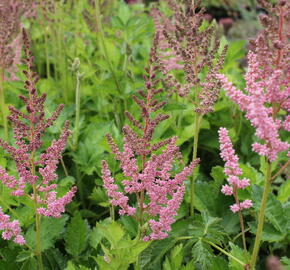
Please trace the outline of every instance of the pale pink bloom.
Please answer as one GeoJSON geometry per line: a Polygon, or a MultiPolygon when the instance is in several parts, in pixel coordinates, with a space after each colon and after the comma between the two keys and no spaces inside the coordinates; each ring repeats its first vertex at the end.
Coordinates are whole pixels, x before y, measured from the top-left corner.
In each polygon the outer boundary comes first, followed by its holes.
{"type": "Polygon", "coordinates": [[[278,154],[289,149],[290,144],[281,140],[279,136],[279,130],[282,126],[286,131],[290,131],[289,114],[283,122],[279,120],[274,120],[272,116],[273,110],[269,104],[277,104],[282,108],[289,112],[290,108],[289,96],[290,92],[289,83],[284,77],[282,70],[278,68],[274,70],[260,62],[258,55],[251,51],[248,54],[248,70],[245,77],[246,81],[246,94],[236,88],[224,75],[218,74],[217,77],[221,82],[228,96],[239,106],[242,111],[246,112],[246,118],[250,120],[251,124],[256,130],[255,134],[263,143],[257,142],[252,144],[252,149],[260,155],[265,156],[272,162],[277,159],[278,154]]]}
{"type": "Polygon", "coordinates": [[[230,208],[233,213],[235,213],[239,211],[240,209],[239,205],[235,203],[236,204],[231,205],[230,208]]]}
{"type": "Polygon", "coordinates": [[[222,191],[221,189],[222,193],[224,193],[226,195],[232,195],[233,193],[233,188],[231,186],[227,185],[223,185],[222,187],[222,191]]]}
{"type": "Polygon", "coordinates": [[[247,200],[244,201],[240,203],[240,208],[243,209],[247,209],[253,206],[252,201],[247,199],[247,200]]]}
{"type": "MultiPolygon", "coordinates": [[[[219,138],[221,154],[222,159],[226,162],[224,171],[227,176],[227,180],[230,185],[223,185],[221,191],[223,193],[226,195],[233,195],[235,189],[244,189],[250,185],[250,180],[246,178],[240,179],[238,176],[242,174],[242,170],[239,168],[238,161],[238,157],[235,152],[226,128],[220,128],[218,132],[219,134],[219,138]]],[[[243,209],[248,208],[252,206],[250,200],[246,200],[239,205],[235,204],[230,206],[231,211],[234,213],[243,209]]]]}
{"type": "Polygon", "coordinates": [[[20,225],[18,220],[10,221],[10,217],[3,212],[1,206],[0,209],[0,231],[4,231],[2,233],[2,238],[5,240],[10,240],[14,237],[13,241],[18,244],[21,245],[25,244],[25,241],[22,235],[21,234],[21,230],[20,225]]]}

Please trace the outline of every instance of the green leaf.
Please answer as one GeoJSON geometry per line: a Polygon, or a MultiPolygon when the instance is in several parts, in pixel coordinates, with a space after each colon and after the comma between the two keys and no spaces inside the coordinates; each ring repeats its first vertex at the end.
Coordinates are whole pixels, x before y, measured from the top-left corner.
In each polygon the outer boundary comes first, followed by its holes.
{"type": "MultiPolygon", "coordinates": [[[[267,201],[265,214],[266,218],[266,220],[269,222],[274,226],[276,230],[281,232],[282,233],[287,233],[287,228],[286,230],[287,223],[287,219],[286,214],[287,210],[283,208],[281,202],[276,199],[271,193],[267,201]]],[[[263,190],[264,189],[256,185],[252,187],[253,191],[252,197],[254,201],[254,206],[257,213],[260,209],[261,201],[263,190]]]]}
{"type": "Polygon", "coordinates": [[[210,245],[206,243],[201,240],[198,240],[194,245],[192,249],[192,255],[195,261],[201,265],[202,269],[209,269],[211,266],[213,262],[214,255],[212,249],[210,245]]]}
{"type": "Polygon", "coordinates": [[[284,256],[284,257],[281,258],[281,261],[282,265],[288,267],[286,268],[287,270],[290,269],[290,258],[284,256]]]}
{"type": "Polygon", "coordinates": [[[20,269],[21,270],[38,270],[37,261],[34,257],[33,258],[29,258],[31,259],[25,261],[22,265],[20,269]]]}
{"type": "Polygon", "coordinates": [[[82,219],[81,215],[78,211],[76,214],[71,220],[67,228],[67,231],[64,238],[65,240],[66,246],[65,244],[66,251],[70,254],[74,256],[78,256],[84,251],[87,246],[90,233],[90,229],[88,224],[87,221],[82,219]]]}
{"type": "MultiPolygon", "coordinates": [[[[241,261],[242,262],[246,264],[250,261],[250,257],[249,253],[245,251],[239,247],[230,242],[229,244],[231,248],[231,250],[230,254],[241,261]]],[[[239,263],[235,260],[229,257],[229,269],[232,270],[244,270],[244,267],[239,263]]]]}
{"type": "MultiPolygon", "coordinates": [[[[284,233],[276,229],[272,224],[268,223],[264,223],[262,235],[261,239],[264,241],[273,242],[273,243],[281,241],[286,237],[286,233],[284,233]]],[[[257,226],[255,222],[248,222],[248,224],[250,228],[252,233],[256,234],[257,228],[257,226]]]]}
{"type": "Polygon", "coordinates": [[[34,254],[29,251],[21,251],[18,255],[16,259],[17,262],[22,262],[27,260],[34,256],[34,254]]]}
{"type": "Polygon", "coordinates": [[[101,235],[109,241],[113,249],[118,247],[119,242],[123,237],[125,233],[121,225],[116,222],[111,222],[113,223],[104,225],[100,223],[97,224],[96,227],[101,235]]]}
{"type": "MultiPolygon", "coordinates": [[[[61,238],[68,216],[64,214],[61,218],[57,218],[41,217],[41,250],[44,251],[54,246],[54,244],[56,240],[61,238]]],[[[32,248],[36,248],[35,236],[35,232],[33,227],[30,227],[30,228],[26,234],[25,238],[27,242],[32,248]]]]}
{"type": "Polygon", "coordinates": [[[176,240],[170,237],[167,238],[159,241],[155,241],[150,244],[150,246],[145,249],[140,255],[139,261],[141,270],[152,270],[161,269],[161,265],[163,260],[163,256],[165,255],[167,251],[174,247],[176,240]]]}
{"type": "Polygon", "coordinates": [[[183,245],[182,244],[175,246],[172,250],[169,256],[167,256],[163,265],[163,269],[165,270],[169,270],[180,269],[182,265],[183,257],[183,245]]]}
{"type": "Polygon", "coordinates": [[[285,203],[290,197],[290,181],[286,181],[279,187],[277,199],[282,203],[285,203]]]}
{"type": "Polygon", "coordinates": [[[211,266],[210,270],[226,270],[230,269],[228,267],[228,263],[224,258],[220,257],[215,257],[212,262],[212,266],[211,266]]]}
{"type": "Polygon", "coordinates": [[[108,197],[106,193],[103,189],[99,187],[95,187],[93,190],[93,191],[89,197],[90,199],[94,201],[98,204],[102,203],[103,202],[108,202],[108,197]]]}
{"type": "Polygon", "coordinates": [[[220,191],[220,190],[225,178],[226,178],[224,171],[224,168],[220,166],[217,166],[213,167],[210,174],[214,181],[212,184],[212,186],[215,190],[215,191],[217,195],[220,191]]]}
{"type": "Polygon", "coordinates": [[[52,270],[60,270],[65,268],[67,260],[65,256],[61,253],[59,249],[55,248],[50,248],[52,249],[46,250],[43,254],[43,261],[45,265],[50,265],[52,270]]]}
{"type": "Polygon", "coordinates": [[[72,261],[68,261],[67,266],[64,270],[77,270],[77,269],[73,263],[72,261]]]}

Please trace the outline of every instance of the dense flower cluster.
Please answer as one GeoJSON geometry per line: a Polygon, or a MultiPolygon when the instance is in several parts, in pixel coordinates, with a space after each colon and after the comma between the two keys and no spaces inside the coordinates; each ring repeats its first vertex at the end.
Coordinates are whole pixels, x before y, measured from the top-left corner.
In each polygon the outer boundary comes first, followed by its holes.
{"type": "Polygon", "coordinates": [[[16,65],[21,63],[21,59],[22,44],[21,31],[21,22],[20,20],[22,16],[28,17],[34,15],[35,4],[34,1],[28,0],[1,0],[0,7],[0,67],[9,71],[11,78],[9,79],[16,79],[15,73],[16,65]]]}
{"type": "MultiPolygon", "coordinates": [[[[180,173],[176,174],[174,178],[171,178],[171,172],[175,156],[179,153],[178,147],[176,145],[176,138],[172,138],[166,149],[164,149],[160,155],[152,155],[150,159],[145,162],[144,168],[140,173],[134,153],[128,144],[125,143],[123,152],[120,152],[115,144],[112,148],[118,151],[113,153],[115,153],[116,159],[120,161],[124,176],[130,178],[130,180],[123,180],[124,192],[131,194],[139,194],[143,192],[150,199],[148,204],[143,203],[142,209],[151,217],[159,217],[158,221],[151,218],[149,222],[152,233],[144,239],[146,240],[153,239],[162,239],[168,236],[166,232],[171,230],[170,226],[174,221],[174,216],[176,215],[182,201],[185,189],[184,182],[191,173],[194,167],[198,164],[198,159],[183,169],[180,173]]],[[[112,205],[121,207],[119,214],[135,215],[137,209],[128,205],[129,197],[118,191],[118,186],[114,184],[114,180],[111,176],[107,163],[103,160],[103,170],[102,170],[104,185],[111,200],[112,205]]]]}
{"type": "Polygon", "coordinates": [[[9,240],[13,238],[13,241],[18,244],[20,245],[24,245],[25,244],[25,240],[24,238],[21,234],[21,230],[20,225],[18,220],[10,221],[10,217],[8,215],[4,214],[1,207],[0,208],[0,231],[4,231],[2,233],[2,238],[6,240],[9,240]]]}
{"type": "Polygon", "coordinates": [[[246,178],[240,179],[239,176],[243,173],[238,164],[238,158],[234,150],[226,128],[219,128],[219,138],[221,154],[222,159],[226,162],[224,171],[228,178],[227,178],[229,185],[222,186],[222,192],[226,195],[234,195],[236,203],[230,206],[232,212],[237,212],[244,209],[251,208],[252,204],[251,200],[246,200],[242,202],[239,202],[237,191],[239,189],[244,189],[250,185],[250,180],[246,178]]]}
{"type": "Polygon", "coordinates": [[[27,79],[25,83],[25,87],[28,93],[28,97],[24,96],[20,96],[26,106],[27,113],[22,112],[12,106],[8,107],[11,113],[8,119],[12,122],[16,147],[15,147],[0,139],[0,146],[10,154],[14,160],[19,177],[19,179],[9,175],[4,168],[0,168],[0,181],[9,188],[12,189],[12,195],[17,196],[21,196],[28,195],[32,200],[37,201],[37,208],[38,213],[46,216],[59,217],[65,211],[64,207],[71,201],[76,191],[75,186],[66,194],[62,198],[57,198],[56,185],[57,176],[55,172],[70,133],[69,128],[69,122],[65,123],[63,131],[59,139],[52,142],[50,147],[47,148],[45,152],[38,155],[37,150],[39,150],[43,143],[41,139],[44,134],[46,129],[52,125],[61,112],[63,105],[60,105],[49,119],[45,117],[44,106],[46,98],[46,94],[38,95],[36,89],[36,84],[38,80],[37,74],[33,70],[33,58],[31,53],[27,33],[23,31],[26,58],[25,61],[27,68],[24,72],[27,79]],[[26,187],[32,187],[32,194],[27,194],[28,190],[26,187]]]}
{"type": "Polygon", "coordinates": [[[159,52],[160,64],[163,65],[162,71],[166,77],[165,83],[168,87],[172,88],[181,96],[186,96],[190,95],[192,90],[195,89],[194,95],[195,105],[195,111],[202,115],[213,111],[213,107],[218,97],[220,88],[220,84],[215,75],[222,67],[227,49],[227,46],[224,47],[221,53],[219,53],[220,45],[220,41],[216,26],[213,24],[203,30],[201,26],[204,18],[204,8],[199,8],[201,1],[193,2],[189,1],[185,3],[185,6],[181,6],[177,1],[171,0],[167,2],[173,13],[173,17],[169,19],[158,10],[152,11],[157,33],[160,33],[159,52]],[[182,69],[185,77],[185,83],[181,85],[175,77],[169,72],[173,69],[182,69]],[[167,56],[170,51],[171,57],[167,56]]]}
{"type": "Polygon", "coordinates": [[[246,94],[239,90],[223,75],[220,74],[216,76],[222,83],[227,94],[242,110],[246,112],[246,116],[250,121],[252,126],[256,128],[256,135],[263,143],[257,142],[252,145],[254,151],[260,155],[265,156],[272,162],[276,159],[278,154],[289,149],[290,144],[281,140],[279,136],[279,130],[283,128],[288,131],[290,130],[289,115],[283,119],[278,117],[279,110],[284,110],[289,113],[290,111],[290,89],[289,84],[290,56],[289,43],[286,32],[288,28],[286,17],[289,12],[287,1],[281,1],[274,7],[265,1],[259,1],[259,3],[268,11],[269,15],[262,15],[260,19],[265,29],[261,32],[256,40],[251,42],[252,49],[248,54],[248,69],[245,77],[246,83],[246,94]]]}
{"type": "Polygon", "coordinates": [[[170,116],[155,112],[166,104],[158,101],[157,95],[163,91],[158,86],[159,79],[155,77],[158,70],[156,51],[158,39],[158,34],[154,40],[154,44],[151,50],[150,59],[150,66],[146,70],[148,75],[145,78],[145,83],[146,91],[139,91],[141,98],[133,96],[134,101],[141,109],[142,122],[136,119],[128,112],[125,113],[134,127],[140,130],[141,135],[127,125],[123,129],[125,137],[124,142],[124,151],[121,152],[110,135],[107,136],[109,144],[116,159],[120,161],[120,165],[126,180],[121,181],[124,188],[124,192],[130,194],[136,194],[137,200],[137,207],[128,206],[129,197],[122,192],[118,191],[119,187],[111,176],[107,162],[103,161],[102,175],[105,187],[111,200],[112,205],[120,207],[119,213],[122,215],[135,215],[141,225],[147,222],[151,231],[149,236],[146,231],[143,235],[145,240],[153,239],[152,240],[167,238],[167,232],[171,230],[171,225],[182,201],[185,189],[184,182],[191,173],[194,167],[198,164],[199,160],[195,160],[187,167],[186,167],[172,178],[171,175],[175,158],[179,158],[181,155],[177,146],[175,137],[166,139],[160,142],[152,143],[152,135],[157,125],[170,116]],[[152,154],[162,147],[165,147],[160,154],[152,154]],[[141,169],[138,165],[138,158],[140,158],[141,164],[141,169]]]}

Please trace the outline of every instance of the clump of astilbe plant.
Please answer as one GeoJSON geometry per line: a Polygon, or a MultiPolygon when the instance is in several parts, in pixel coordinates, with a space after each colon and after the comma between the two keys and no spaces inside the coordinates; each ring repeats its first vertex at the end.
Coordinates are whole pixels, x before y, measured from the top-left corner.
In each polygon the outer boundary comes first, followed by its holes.
{"type": "MultiPolygon", "coordinates": [[[[259,17],[264,28],[255,40],[251,41],[251,48],[248,54],[248,69],[245,76],[246,84],[245,93],[239,90],[229,82],[225,76],[220,74],[216,76],[222,83],[227,95],[246,113],[246,117],[256,130],[255,134],[260,141],[252,144],[252,150],[265,158],[266,162],[264,189],[258,219],[258,226],[250,264],[251,269],[255,268],[257,257],[259,251],[267,200],[271,190],[271,184],[290,164],[289,158],[276,174],[273,174],[273,164],[278,158],[279,153],[285,153],[289,148],[290,144],[281,140],[279,132],[281,130],[290,131],[290,119],[289,115],[290,107],[290,99],[289,74],[290,66],[289,35],[287,31],[289,28],[289,18],[290,6],[288,1],[281,0],[274,6],[264,0],[259,0],[258,3],[266,10],[268,15],[264,14],[259,17]]],[[[290,151],[285,158],[290,157],[290,151]]]]}
{"type": "Polygon", "coordinates": [[[182,201],[185,189],[184,181],[191,174],[194,167],[198,164],[198,159],[192,162],[179,173],[172,177],[171,174],[175,158],[180,158],[181,155],[176,144],[176,137],[168,138],[155,143],[151,142],[154,131],[159,123],[167,119],[169,116],[156,112],[165,105],[165,102],[158,100],[158,94],[162,92],[162,88],[158,88],[159,80],[156,75],[159,67],[156,54],[156,50],[158,39],[158,34],[154,40],[154,44],[151,50],[149,68],[146,68],[145,85],[146,90],[139,91],[139,96],[135,95],[132,98],[141,110],[141,121],[137,120],[127,111],[126,115],[132,124],[139,132],[127,125],[123,127],[124,137],[124,147],[123,152],[119,150],[112,137],[107,135],[108,141],[113,153],[115,154],[115,159],[119,160],[123,173],[126,179],[121,182],[124,187],[124,191],[118,191],[119,187],[111,176],[107,162],[103,160],[102,169],[102,174],[104,185],[111,200],[111,205],[120,207],[119,214],[132,216],[138,221],[140,237],[144,240],[153,240],[166,238],[182,201]],[[129,196],[126,194],[135,194],[137,201],[136,206],[129,206],[129,196]]]}
{"type": "MultiPolygon", "coordinates": [[[[181,97],[187,98],[194,104],[195,123],[194,132],[193,155],[192,160],[196,160],[197,154],[198,138],[202,119],[206,114],[213,111],[215,102],[217,101],[221,84],[215,75],[222,67],[227,49],[226,45],[220,53],[220,39],[216,24],[212,24],[207,27],[202,26],[205,10],[202,8],[198,9],[202,1],[187,1],[182,5],[173,0],[167,2],[173,13],[173,17],[169,19],[157,9],[152,11],[157,32],[162,36],[162,45],[159,49],[159,53],[160,63],[167,63],[167,66],[162,67],[163,72],[166,77],[165,85],[170,88],[181,97]],[[181,66],[183,71],[184,77],[184,83],[179,82],[171,71],[181,66]],[[169,50],[173,53],[172,57],[168,59],[163,56],[169,50]]],[[[193,175],[190,185],[190,214],[194,215],[194,186],[196,171],[193,175]]]]}
{"type": "MultiPolygon", "coordinates": [[[[9,119],[13,127],[15,143],[15,146],[10,145],[6,142],[0,139],[0,145],[7,153],[11,155],[15,163],[19,178],[9,175],[4,168],[0,168],[0,181],[7,187],[12,190],[11,195],[18,197],[25,196],[33,202],[34,207],[36,234],[36,247],[35,254],[38,258],[38,269],[43,269],[41,254],[41,241],[40,237],[41,223],[41,215],[49,217],[59,218],[65,210],[65,205],[70,203],[76,191],[76,187],[72,187],[63,197],[57,198],[57,186],[56,182],[57,178],[56,169],[70,132],[68,122],[64,123],[64,128],[58,140],[53,140],[50,146],[44,152],[40,151],[43,144],[42,138],[45,133],[46,129],[53,125],[54,121],[57,119],[64,106],[60,104],[50,118],[45,118],[44,105],[46,98],[46,94],[38,95],[36,88],[36,84],[38,80],[38,76],[33,70],[33,57],[31,52],[28,38],[26,33],[23,29],[23,37],[26,57],[25,62],[27,69],[23,71],[26,77],[25,86],[28,96],[19,96],[25,103],[27,114],[11,106],[9,108],[11,113],[9,119]]],[[[26,241],[19,236],[18,221],[13,221],[15,226],[9,227],[8,221],[8,217],[1,214],[2,218],[0,224],[0,229],[9,230],[10,234],[15,230],[15,242],[24,243],[26,241]]],[[[5,235],[2,235],[4,239],[10,239],[4,231],[5,235]]]]}

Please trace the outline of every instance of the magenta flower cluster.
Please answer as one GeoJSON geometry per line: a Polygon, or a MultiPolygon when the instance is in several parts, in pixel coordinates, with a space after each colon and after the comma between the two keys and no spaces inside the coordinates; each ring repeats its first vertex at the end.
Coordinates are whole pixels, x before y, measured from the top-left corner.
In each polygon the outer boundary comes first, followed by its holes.
{"type": "Polygon", "coordinates": [[[252,200],[246,200],[242,202],[239,202],[237,192],[238,189],[244,189],[250,185],[250,180],[246,178],[240,179],[239,177],[242,173],[242,171],[238,164],[238,158],[234,150],[226,128],[220,128],[218,132],[219,134],[219,138],[221,154],[222,159],[226,162],[224,171],[227,176],[227,178],[229,185],[223,185],[221,191],[226,195],[234,195],[236,203],[230,206],[231,211],[235,213],[241,210],[250,208],[252,205],[252,200]]]}
{"type": "Polygon", "coordinates": [[[185,188],[184,182],[190,174],[199,161],[197,160],[186,167],[172,179],[171,172],[174,160],[179,151],[176,145],[176,138],[174,137],[160,155],[152,155],[150,159],[145,164],[143,171],[140,172],[134,153],[129,144],[125,142],[124,151],[120,152],[118,148],[114,153],[116,159],[120,161],[120,165],[125,177],[130,179],[123,180],[124,192],[118,191],[119,187],[111,176],[107,163],[103,160],[103,167],[102,174],[105,187],[111,200],[112,205],[120,207],[119,213],[122,215],[136,215],[137,209],[129,205],[129,197],[123,193],[134,194],[143,194],[148,198],[148,203],[144,202],[142,206],[138,205],[149,217],[148,224],[151,230],[150,235],[145,236],[143,240],[154,240],[166,238],[171,229],[171,225],[183,199],[185,188]]]}
{"type": "Polygon", "coordinates": [[[25,244],[25,240],[23,236],[21,234],[21,230],[20,225],[18,220],[10,221],[10,217],[2,211],[2,209],[0,206],[0,231],[4,231],[2,233],[2,238],[5,240],[9,240],[13,238],[13,241],[18,244],[20,245],[24,245],[25,244]]]}

